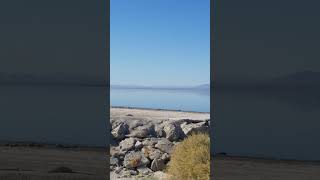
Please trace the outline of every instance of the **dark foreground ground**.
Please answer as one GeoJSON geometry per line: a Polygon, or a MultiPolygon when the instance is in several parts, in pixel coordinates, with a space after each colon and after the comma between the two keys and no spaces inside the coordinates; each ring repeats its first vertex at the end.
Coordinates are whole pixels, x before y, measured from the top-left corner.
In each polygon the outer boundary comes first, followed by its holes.
{"type": "MultiPolygon", "coordinates": [[[[20,147],[0,146],[0,180],[50,180],[62,180],[109,179],[107,174],[107,160],[106,151],[102,149],[61,148],[35,147],[20,147]],[[69,168],[74,172],[69,172],[65,170],[61,169],[56,172],[50,172],[59,167],[65,167],[69,168]]],[[[318,180],[320,176],[320,163],[315,162],[291,161],[269,160],[235,157],[220,156],[215,158],[213,163],[214,167],[215,180],[318,180]]]]}
{"type": "Polygon", "coordinates": [[[320,180],[320,162],[293,161],[279,160],[263,159],[249,158],[220,156],[222,157],[215,157],[213,167],[214,165],[214,172],[215,180],[320,180]]]}
{"type": "Polygon", "coordinates": [[[107,179],[107,160],[105,150],[101,149],[91,149],[69,148],[32,147],[19,146],[15,147],[5,146],[0,146],[0,180],[42,180],[74,180],[107,179]]]}

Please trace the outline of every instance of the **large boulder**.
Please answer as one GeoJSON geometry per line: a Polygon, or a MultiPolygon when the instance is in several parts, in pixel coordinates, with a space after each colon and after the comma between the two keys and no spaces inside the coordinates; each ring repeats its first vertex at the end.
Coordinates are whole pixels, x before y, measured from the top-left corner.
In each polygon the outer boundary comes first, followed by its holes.
{"type": "Polygon", "coordinates": [[[156,158],[160,158],[161,157],[163,153],[158,149],[156,149],[151,146],[144,146],[141,151],[144,155],[146,157],[152,160],[156,158]]]}
{"type": "Polygon", "coordinates": [[[119,146],[122,152],[123,151],[125,152],[130,150],[134,148],[136,141],[136,139],[132,138],[127,138],[120,142],[119,146]]]}
{"type": "Polygon", "coordinates": [[[181,125],[182,131],[183,129],[184,134],[188,136],[194,133],[208,133],[210,128],[207,124],[207,122],[202,122],[198,123],[194,123],[186,124],[186,123],[181,125]]]}
{"type": "Polygon", "coordinates": [[[161,124],[157,124],[155,127],[155,133],[156,137],[161,138],[166,136],[164,129],[164,126],[161,124]]]}
{"type": "Polygon", "coordinates": [[[125,138],[125,136],[129,131],[129,126],[125,123],[121,122],[123,123],[121,123],[111,131],[112,136],[113,134],[114,139],[121,140],[125,138]]]}
{"type": "Polygon", "coordinates": [[[178,141],[180,139],[184,138],[184,134],[179,124],[178,124],[174,122],[168,122],[164,124],[164,128],[163,129],[165,133],[166,137],[169,141],[178,141]]]}
{"type": "Polygon", "coordinates": [[[146,138],[155,134],[154,131],[154,125],[142,125],[144,126],[139,126],[131,130],[129,135],[127,135],[128,137],[145,138],[146,138]]]}
{"type": "Polygon", "coordinates": [[[172,153],[174,145],[173,143],[166,139],[160,139],[156,145],[155,146],[156,148],[161,150],[163,152],[170,154],[172,153]]]}
{"type": "Polygon", "coordinates": [[[161,158],[157,158],[153,160],[151,164],[151,170],[156,171],[160,171],[164,169],[165,168],[165,164],[164,160],[160,159],[161,158]]]}
{"type": "Polygon", "coordinates": [[[143,153],[139,151],[139,152],[132,151],[128,153],[127,153],[125,157],[124,158],[123,165],[127,168],[134,168],[142,166],[146,166],[151,162],[142,154],[143,153]]]}

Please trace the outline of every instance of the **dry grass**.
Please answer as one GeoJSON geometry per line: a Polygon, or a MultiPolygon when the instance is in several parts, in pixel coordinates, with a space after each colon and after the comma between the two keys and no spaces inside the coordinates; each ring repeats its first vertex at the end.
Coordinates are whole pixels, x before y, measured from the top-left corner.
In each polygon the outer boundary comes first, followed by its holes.
{"type": "Polygon", "coordinates": [[[176,146],[171,157],[171,161],[170,161],[166,172],[173,176],[171,179],[178,180],[210,180],[210,138],[208,134],[193,134],[176,146]]]}

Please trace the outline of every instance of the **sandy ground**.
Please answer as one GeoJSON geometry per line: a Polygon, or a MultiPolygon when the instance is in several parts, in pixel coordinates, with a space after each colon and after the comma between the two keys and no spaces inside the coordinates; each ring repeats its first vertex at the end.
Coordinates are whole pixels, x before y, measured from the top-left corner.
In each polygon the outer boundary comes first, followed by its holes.
{"type": "Polygon", "coordinates": [[[248,158],[233,157],[216,157],[213,162],[214,170],[214,179],[217,180],[320,180],[320,163],[313,162],[293,161],[268,160],[248,158]]]}
{"type": "Polygon", "coordinates": [[[20,179],[33,179],[54,180],[62,179],[60,180],[93,179],[107,179],[107,158],[104,151],[100,150],[90,150],[68,149],[47,148],[43,147],[38,148],[36,147],[16,147],[0,146],[0,180],[5,179],[11,180],[20,179]],[[70,168],[75,173],[47,173],[50,171],[62,166],[70,168]]]}
{"type": "Polygon", "coordinates": [[[177,111],[165,110],[145,109],[142,108],[138,109],[129,108],[117,107],[112,107],[110,110],[111,115],[111,119],[137,119],[154,121],[171,120],[173,121],[181,119],[199,120],[202,121],[209,119],[210,119],[210,113],[189,112],[177,111]],[[128,116],[128,115],[132,115],[133,116],[128,116]]]}

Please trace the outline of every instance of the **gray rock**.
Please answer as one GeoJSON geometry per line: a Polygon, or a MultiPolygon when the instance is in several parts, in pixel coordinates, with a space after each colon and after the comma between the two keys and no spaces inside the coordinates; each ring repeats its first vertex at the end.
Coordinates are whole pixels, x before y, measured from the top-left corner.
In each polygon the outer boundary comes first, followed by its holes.
{"type": "Polygon", "coordinates": [[[137,170],[139,173],[139,174],[146,175],[151,174],[153,171],[147,167],[138,167],[137,170]]]}
{"type": "Polygon", "coordinates": [[[142,142],[143,146],[150,146],[154,147],[155,145],[156,143],[157,145],[158,139],[154,138],[149,138],[147,139],[146,139],[142,142]]]}
{"type": "Polygon", "coordinates": [[[151,146],[144,146],[141,151],[145,157],[146,157],[152,160],[156,158],[160,158],[161,157],[163,153],[158,149],[156,149],[151,146]]]}
{"type": "Polygon", "coordinates": [[[125,155],[126,151],[122,151],[119,146],[117,147],[112,146],[110,149],[110,155],[118,158],[121,156],[125,155]]]}
{"type": "Polygon", "coordinates": [[[127,168],[133,168],[142,166],[146,166],[151,162],[141,153],[143,152],[136,152],[132,151],[128,153],[127,153],[124,159],[123,165],[127,168]]]}
{"type": "Polygon", "coordinates": [[[114,171],[115,173],[119,174],[123,168],[124,167],[119,166],[115,168],[114,171]]]}
{"type": "Polygon", "coordinates": [[[194,133],[208,133],[210,128],[209,127],[207,124],[207,122],[202,122],[198,123],[193,123],[187,124],[183,124],[181,127],[185,135],[189,136],[190,135],[194,133]]]}
{"type": "Polygon", "coordinates": [[[163,139],[159,140],[157,144],[154,146],[164,152],[169,153],[167,154],[171,154],[173,150],[174,144],[168,140],[166,139],[163,139]]]}
{"type": "Polygon", "coordinates": [[[141,149],[143,146],[142,142],[141,141],[137,141],[135,144],[135,148],[137,149],[141,149]]]}
{"type": "Polygon", "coordinates": [[[161,159],[165,161],[166,162],[170,160],[170,155],[168,153],[164,153],[161,157],[161,159]]]}
{"type": "Polygon", "coordinates": [[[164,130],[166,137],[169,141],[176,141],[182,138],[184,138],[184,134],[181,128],[177,123],[172,122],[168,122],[166,123],[165,124],[163,130],[164,130]]]}
{"type": "Polygon", "coordinates": [[[119,146],[120,146],[121,151],[128,151],[132,149],[133,149],[134,145],[135,147],[136,139],[132,138],[127,138],[120,142],[119,146]]]}
{"type": "Polygon", "coordinates": [[[128,169],[124,169],[126,168],[122,169],[119,173],[119,174],[121,178],[129,178],[130,177],[138,174],[138,172],[134,170],[128,169]]]}
{"type": "Polygon", "coordinates": [[[161,157],[163,153],[158,149],[155,149],[149,153],[149,157],[152,161],[153,160],[157,158],[160,158],[161,157]]]}
{"type": "Polygon", "coordinates": [[[151,170],[156,171],[160,171],[164,169],[165,168],[165,164],[164,160],[160,159],[161,158],[157,158],[153,160],[151,164],[151,170]]]}
{"type": "Polygon", "coordinates": [[[115,139],[120,140],[124,139],[126,134],[129,132],[129,126],[125,123],[121,122],[123,123],[121,123],[115,128],[111,131],[111,133],[115,139]]]}
{"type": "Polygon", "coordinates": [[[155,131],[156,137],[160,137],[158,138],[165,137],[166,136],[163,125],[156,125],[155,127],[155,131]]]}
{"type": "Polygon", "coordinates": [[[113,156],[111,156],[110,159],[110,166],[118,166],[119,164],[119,159],[113,156]]]}
{"type": "Polygon", "coordinates": [[[130,131],[135,128],[139,126],[142,126],[146,124],[147,123],[141,120],[131,120],[127,122],[129,123],[129,129],[130,131]]]}
{"type": "Polygon", "coordinates": [[[146,125],[142,126],[139,126],[132,130],[131,131],[129,135],[126,136],[130,137],[145,138],[155,134],[154,131],[154,126],[152,125],[146,125]]]}

